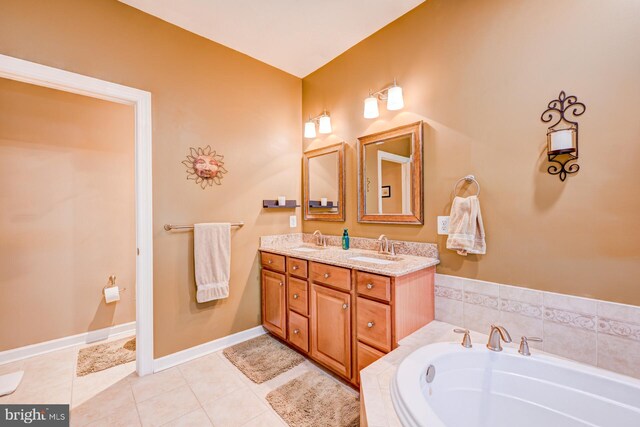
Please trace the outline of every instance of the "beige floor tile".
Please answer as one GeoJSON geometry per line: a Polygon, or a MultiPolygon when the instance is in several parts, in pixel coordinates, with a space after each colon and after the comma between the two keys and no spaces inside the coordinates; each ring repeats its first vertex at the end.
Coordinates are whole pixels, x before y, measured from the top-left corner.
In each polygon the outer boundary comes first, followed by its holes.
{"type": "Polygon", "coordinates": [[[203,407],[215,426],[231,427],[240,426],[268,410],[266,403],[253,394],[247,386],[230,394],[218,399],[210,401],[204,404],[203,407]]]}
{"type": "MultiPolygon", "coordinates": [[[[87,394],[86,399],[74,406],[72,404],[71,416],[71,420],[74,425],[85,425],[98,420],[102,419],[123,408],[130,408],[135,402],[131,388],[127,381],[121,381],[104,390],[97,391],[90,398],[87,394]]],[[[74,395],[74,401],[76,400],[74,395]]]]}
{"type": "Polygon", "coordinates": [[[129,378],[135,371],[135,361],[130,363],[119,365],[106,370],[97,372],[81,377],[73,376],[73,386],[72,407],[76,407],[93,398],[97,395],[115,386],[129,384],[129,378]]]}
{"type": "Polygon", "coordinates": [[[12,373],[17,371],[24,370],[24,365],[25,365],[24,361],[15,361],[17,362],[12,362],[1,365],[0,366],[0,375],[3,375],[12,373]]]}
{"type": "Polygon", "coordinates": [[[201,404],[221,397],[246,386],[242,381],[235,373],[225,370],[221,370],[214,375],[211,373],[203,378],[202,381],[191,382],[189,385],[201,404]]]}
{"type": "Polygon", "coordinates": [[[184,415],[179,418],[164,425],[164,427],[203,427],[212,426],[211,422],[205,411],[201,408],[184,415]]]}
{"type": "Polygon", "coordinates": [[[128,377],[135,399],[139,403],[156,396],[177,388],[187,384],[179,369],[175,367],[150,375],[140,377],[135,373],[128,377]]]}
{"type": "Polygon", "coordinates": [[[93,427],[139,427],[141,424],[135,404],[131,404],[118,409],[106,417],[87,425],[93,427]]]}
{"type": "Polygon", "coordinates": [[[268,411],[252,419],[247,423],[242,426],[244,427],[286,427],[287,425],[277,414],[271,411],[268,411]]]}
{"type": "Polygon", "coordinates": [[[200,407],[197,399],[189,387],[185,385],[146,400],[138,404],[138,410],[141,422],[143,426],[160,426],[176,419],[200,407]]]}
{"type": "Polygon", "coordinates": [[[179,365],[179,369],[186,381],[190,384],[207,380],[209,379],[214,381],[219,378],[222,372],[232,372],[231,368],[227,365],[216,355],[213,354],[179,365]]]}

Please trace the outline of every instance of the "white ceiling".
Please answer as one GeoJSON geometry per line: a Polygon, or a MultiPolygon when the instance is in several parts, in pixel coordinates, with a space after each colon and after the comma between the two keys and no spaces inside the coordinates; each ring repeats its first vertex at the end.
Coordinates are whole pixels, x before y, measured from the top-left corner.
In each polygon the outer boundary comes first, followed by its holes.
{"type": "Polygon", "coordinates": [[[178,0],[119,0],[124,3],[185,29],[248,55],[299,77],[303,77],[317,69],[362,40],[423,2],[425,0],[178,0]]]}

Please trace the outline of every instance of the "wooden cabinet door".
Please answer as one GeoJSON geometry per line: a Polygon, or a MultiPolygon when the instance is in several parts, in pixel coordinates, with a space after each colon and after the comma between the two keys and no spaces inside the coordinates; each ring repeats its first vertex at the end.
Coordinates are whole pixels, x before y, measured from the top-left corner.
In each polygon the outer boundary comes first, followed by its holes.
{"type": "Polygon", "coordinates": [[[319,285],[313,284],[311,288],[311,356],[347,379],[351,378],[351,307],[350,294],[327,288],[319,285]]]}
{"type": "Polygon", "coordinates": [[[262,289],[262,320],[263,326],[274,334],[286,340],[286,282],[285,275],[262,269],[261,277],[262,289]]]}

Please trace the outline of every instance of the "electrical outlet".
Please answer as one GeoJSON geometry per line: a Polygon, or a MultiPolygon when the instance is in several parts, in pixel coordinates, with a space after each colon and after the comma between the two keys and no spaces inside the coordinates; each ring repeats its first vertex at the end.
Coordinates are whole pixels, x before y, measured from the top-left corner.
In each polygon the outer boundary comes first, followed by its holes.
{"type": "Polygon", "coordinates": [[[295,228],[297,225],[297,216],[293,215],[292,214],[289,218],[289,222],[290,228],[295,228]]]}
{"type": "Polygon", "coordinates": [[[450,216],[438,216],[437,219],[437,231],[439,235],[448,235],[449,223],[450,216]]]}

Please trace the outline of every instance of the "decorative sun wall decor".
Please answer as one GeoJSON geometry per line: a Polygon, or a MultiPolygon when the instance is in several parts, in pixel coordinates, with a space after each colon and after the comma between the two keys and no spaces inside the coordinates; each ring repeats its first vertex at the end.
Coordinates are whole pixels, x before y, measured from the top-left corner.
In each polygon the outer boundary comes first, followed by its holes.
{"type": "Polygon", "coordinates": [[[190,148],[190,155],[187,156],[187,160],[180,162],[187,167],[187,179],[193,180],[204,189],[208,186],[216,185],[221,185],[221,180],[227,171],[223,166],[224,164],[223,160],[224,156],[216,154],[216,151],[213,151],[209,145],[204,148],[190,148]]]}

